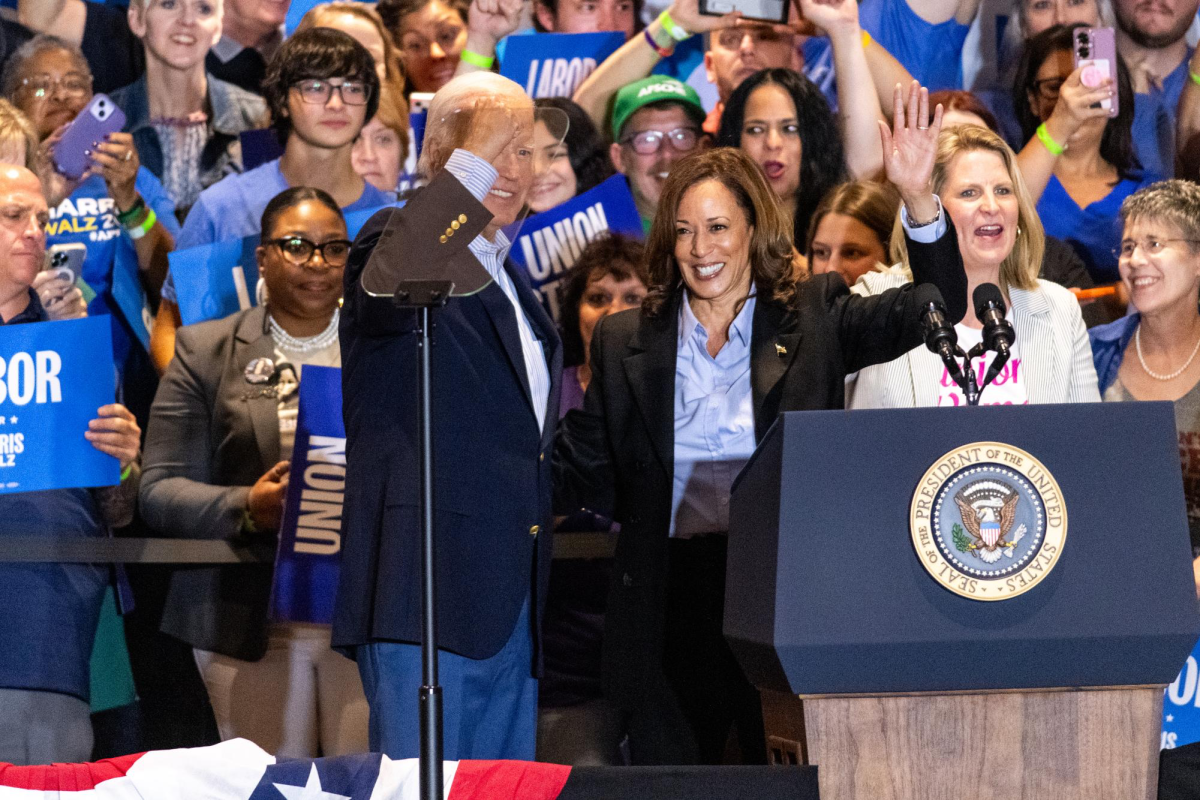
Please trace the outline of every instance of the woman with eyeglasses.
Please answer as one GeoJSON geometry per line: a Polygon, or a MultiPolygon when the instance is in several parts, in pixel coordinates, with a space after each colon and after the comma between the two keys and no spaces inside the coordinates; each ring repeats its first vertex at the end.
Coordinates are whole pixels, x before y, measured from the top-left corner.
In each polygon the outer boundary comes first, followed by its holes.
{"type": "Polygon", "coordinates": [[[179,233],[174,204],[157,178],[143,166],[131,133],[112,133],[93,149],[92,164],[82,181],[71,181],[56,171],[51,153],[66,126],[88,107],[93,98],[92,77],[83,55],[76,46],[55,37],[39,35],[20,47],[4,67],[3,93],[32,122],[41,143],[35,157],[51,211],[46,246],[65,245],[86,248],[80,277],[95,294],[88,304],[89,316],[106,315],[111,317],[115,365],[119,373],[126,403],[143,424],[153,395],[156,376],[140,340],[143,318],[140,291],[152,308],[156,303],[168,271],[167,255],[179,233]]]}
{"type": "Polygon", "coordinates": [[[1200,186],[1185,180],[1167,180],[1140,190],[1124,201],[1119,212],[1123,227],[1118,263],[1121,279],[1136,312],[1114,322],[1088,331],[1103,401],[1168,400],[1174,404],[1186,503],[1198,590],[1200,594],[1200,357],[1200,186]]]}
{"type": "Polygon", "coordinates": [[[1116,252],[1121,236],[1118,213],[1123,200],[1158,177],[1144,172],[1134,152],[1132,131],[1134,96],[1124,60],[1117,58],[1115,83],[1074,67],[1072,35],[1077,26],[1054,26],[1028,40],[1019,65],[1013,98],[1026,144],[1017,160],[1047,234],[1067,242],[1077,251],[1097,285],[1119,281],[1116,252]],[[1093,107],[1110,99],[1119,102],[1119,116],[1110,118],[1105,107],[1093,107]]]}
{"type": "Polygon", "coordinates": [[[269,622],[268,613],[274,558],[296,428],[299,384],[308,365],[340,367],[338,324],[343,270],[352,247],[338,203],[319,188],[297,187],[284,190],[268,202],[260,220],[264,238],[255,255],[268,292],[265,304],[221,319],[183,328],[178,334],[177,355],[162,380],[149,421],[140,499],[145,520],[164,535],[196,539],[224,539],[236,543],[250,560],[236,565],[194,567],[172,573],[161,630],[193,646],[223,741],[244,736],[275,755],[300,758],[366,751],[368,707],[355,664],[331,650],[329,625],[269,622]]]}
{"type": "MultiPolygon", "coordinates": [[[[291,186],[311,186],[326,191],[346,214],[391,204],[393,196],[369,184],[353,169],[352,146],[365,124],[373,118],[379,102],[379,81],[371,54],[347,33],[327,28],[314,28],[295,34],[284,43],[269,64],[263,88],[276,133],[284,144],[284,155],[244,173],[226,178],[202,192],[188,215],[176,244],[176,250],[258,234],[261,212],[272,197],[291,186]]],[[[174,354],[174,331],[180,324],[173,283],[168,281],[163,289],[163,303],[156,320],[150,345],[157,369],[164,370],[174,354]]]]}

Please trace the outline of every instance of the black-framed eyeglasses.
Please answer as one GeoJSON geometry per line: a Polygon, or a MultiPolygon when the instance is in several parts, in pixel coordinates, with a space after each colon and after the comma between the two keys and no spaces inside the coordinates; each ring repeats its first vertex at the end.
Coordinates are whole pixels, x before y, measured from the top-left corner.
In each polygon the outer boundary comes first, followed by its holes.
{"type": "Polygon", "coordinates": [[[309,104],[324,105],[328,103],[335,88],[342,102],[346,105],[355,106],[361,106],[367,104],[371,95],[371,86],[360,80],[346,80],[337,85],[326,79],[306,79],[293,84],[299,93],[302,101],[309,104]]]}
{"type": "Polygon", "coordinates": [[[664,139],[670,142],[672,148],[678,152],[685,153],[692,151],[697,145],[701,133],[698,129],[690,127],[681,127],[665,133],[657,130],[649,130],[635,133],[622,140],[621,144],[631,146],[636,153],[643,155],[653,155],[661,149],[664,139]]]}
{"type": "Polygon", "coordinates": [[[78,73],[69,73],[61,78],[56,78],[48,74],[37,75],[25,78],[21,82],[21,88],[30,92],[37,98],[43,98],[52,96],[61,88],[63,94],[71,98],[78,99],[91,96],[92,90],[92,78],[78,73]]]}
{"type": "Polygon", "coordinates": [[[1146,256],[1156,256],[1162,253],[1169,243],[1178,242],[1200,245],[1200,240],[1196,240],[1176,237],[1168,238],[1149,237],[1141,240],[1124,239],[1117,248],[1111,252],[1120,260],[1132,259],[1137,247],[1141,247],[1146,256]]]}
{"type": "Polygon", "coordinates": [[[1059,96],[1062,87],[1066,79],[1061,77],[1056,77],[1033,81],[1033,86],[1038,95],[1044,100],[1049,101],[1055,101],[1059,96]]]}
{"type": "Polygon", "coordinates": [[[319,253],[326,264],[332,267],[343,267],[347,263],[352,245],[352,241],[341,239],[333,240],[318,244],[300,236],[288,236],[271,240],[270,243],[278,248],[284,259],[295,265],[304,265],[310,262],[314,253],[319,253]]]}

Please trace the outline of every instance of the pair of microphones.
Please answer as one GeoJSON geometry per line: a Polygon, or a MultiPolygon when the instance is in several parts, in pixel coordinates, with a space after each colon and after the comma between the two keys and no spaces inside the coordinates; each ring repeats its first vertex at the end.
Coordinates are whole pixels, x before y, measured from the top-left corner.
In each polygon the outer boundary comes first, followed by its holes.
{"type": "Polygon", "coordinates": [[[1008,361],[1015,338],[1015,330],[1006,318],[1007,307],[999,287],[989,282],[976,287],[972,297],[976,317],[982,324],[982,341],[965,354],[958,345],[958,338],[954,326],[947,318],[947,311],[939,289],[928,284],[917,287],[926,347],[941,358],[950,376],[963,391],[969,405],[978,405],[982,390],[991,383],[1008,361]],[[995,356],[980,385],[971,362],[988,351],[996,352],[995,356]],[[959,365],[958,358],[964,358],[963,366],[959,365]]]}

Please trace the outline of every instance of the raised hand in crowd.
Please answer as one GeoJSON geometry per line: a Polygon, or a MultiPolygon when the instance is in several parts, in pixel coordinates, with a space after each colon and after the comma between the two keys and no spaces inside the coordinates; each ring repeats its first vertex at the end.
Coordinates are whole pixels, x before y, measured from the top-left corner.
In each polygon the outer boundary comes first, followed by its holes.
{"type": "MultiPolygon", "coordinates": [[[[1074,70],[1061,85],[1057,101],[1051,114],[1045,121],[1046,131],[1055,142],[1067,143],[1088,120],[1107,118],[1108,110],[1100,107],[1099,103],[1112,97],[1116,90],[1111,79],[1104,78],[1094,86],[1088,86],[1083,83],[1083,67],[1074,70]]],[[[1018,163],[1030,194],[1035,200],[1041,196],[1049,181],[1059,157],[1034,137],[1026,145],[1018,155],[1018,163]]]]}
{"type": "Polygon", "coordinates": [[[116,132],[108,135],[105,140],[95,143],[89,154],[93,160],[93,165],[84,176],[100,175],[104,180],[110,196],[114,200],[117,212],[125,212],[134,206],[138,198],[135,182],[140,162],[133,140],[132,133],[116,132]]]}
{"type": "Polygon", "coordinates": [[[31,285],[51,320],[61,320],[87,317],[87,305],[79,287],[52,271],[43,271],[36,275],[31,285]]]}
{"type": "Polygon", "coordinates": [[[121,404],[113,403],[101,407],[98,411],[98,417],[90,421],[84,436],[96,449],[118,459],[123,470],[137,460],[140,452],[141,430],[133,414],[121,404]]]}
{"type": "Polygon", "coordinates": [[[247,500],[247,511],[256,529],[262,531],[274,531],[278,529],[281,521],[284,503],[289,480],[290,461],[280,461],[263,474],[251,488],[247,500]]]}
{"type": "MultiPolygon", "coordinates": [[[[1193,181],[1200,179],[1200,84],[1193,80],[1185,82],[1179,101],[1176,133],[1177,153],[1176,176],[1193,181]]],[[[1192,75],[1200,74],[1200,47],[1192,53],[1188,68],[1192,75]]]]}
{"type": "Polygon", "coordinates": [[[467,126],[466,134],[455,137],[462,142],[461,148],[492,164],[522,133],[528,131],[532,116],[531,110],[512,109],[496,101],[488,99],[478,101],[472,110],[464,112],[456,129],[462,131],[462,124],[467,126]]]}
{"type": "Polygon", "coordinates": [[[921,224],[932,222],[938,217],[939,207],[932,190],[932,175],[937,153],[938,137],[941,130],[943,110],[939,103],[930,119],[928,90],[913,80],[908,89],[906,103],[902,87],[898,83],[894,89],[892,126],[879,122],[886,178],[899,190],[911,222],[921,224]]]}
{"type": "Polygon", "coordinates": [[[516,31],[520,25],[524,6],[523,0],[471,0],[468,13],[468,33],[464,51],[473,54],[460,59],[455,74],[459,75],[484,69],[481,59],[471,57],[478,56],[485,60],[495,58],[497,45],[500,40],[516,31]]]}

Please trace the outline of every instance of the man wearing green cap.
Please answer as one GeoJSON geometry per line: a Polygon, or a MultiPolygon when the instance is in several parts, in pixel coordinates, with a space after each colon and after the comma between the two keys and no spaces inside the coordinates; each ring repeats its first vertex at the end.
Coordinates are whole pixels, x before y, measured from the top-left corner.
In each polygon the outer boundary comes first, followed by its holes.
{"type": "Polygon", "coordinates": [[[708,146],[708,140],[701,127],[706,115],[697,93],[691,86],[666,76],[652,76],[623,87],[614,99],[612,122],[613,143],[609,152],[615,169],[625,175],[630,185],[644,229],[648,231],[656,211],[664,183],[673,165],[690,154],[708,146]]]}

